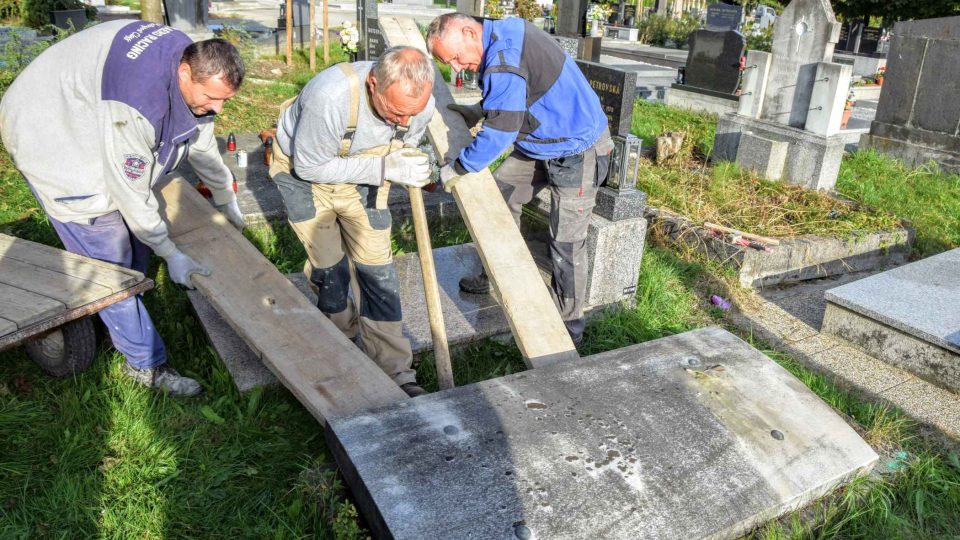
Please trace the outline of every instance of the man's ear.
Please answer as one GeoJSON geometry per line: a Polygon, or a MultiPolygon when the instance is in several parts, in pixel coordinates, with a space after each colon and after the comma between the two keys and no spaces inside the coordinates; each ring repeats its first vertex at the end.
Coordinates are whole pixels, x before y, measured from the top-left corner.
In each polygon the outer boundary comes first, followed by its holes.
{"type": "Polygon", "coordinates": [[[189,64],[185,62],[181,62],[178,67],[178,78],[181,82],[186,83],[192,81],[192,70],[189,64]]]}
{"type": "Polygon", "coordinates": [[[367,80],[368,88],[371,93],[375,93],[377,89],[377,81],[375,77],[371,71],[368,75],[367,80]]]}

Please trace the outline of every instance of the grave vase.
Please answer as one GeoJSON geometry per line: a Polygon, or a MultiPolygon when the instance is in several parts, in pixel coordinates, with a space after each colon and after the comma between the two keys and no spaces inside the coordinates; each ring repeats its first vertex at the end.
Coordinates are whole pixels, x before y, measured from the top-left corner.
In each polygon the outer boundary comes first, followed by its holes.
{"type": "Polygon", "coordinates": [[[847,128],[846,127],[852,114],[852,109],[845,109],[842,114],[841,125],[841,129],[847,128]]]}
{"type": "Polygon", "coordinates": [[[590,37],[601,37],[602,33],[602,28],[600,20],[592,20],[590,23],[590,37]]]}

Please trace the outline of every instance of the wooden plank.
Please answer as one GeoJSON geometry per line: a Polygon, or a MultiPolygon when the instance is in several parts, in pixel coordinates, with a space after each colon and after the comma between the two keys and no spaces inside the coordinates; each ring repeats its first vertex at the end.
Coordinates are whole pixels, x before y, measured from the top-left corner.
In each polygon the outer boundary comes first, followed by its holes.
{"type": "MultiPolygon", "coordinates": [[[[481,259],[506,315],[516,342],[528,366],[537,367],[565,360],[577,360],[579,356],[531,255],[489,170],[485,169],[464,179],[452,190],[460,212],[476,245],[481,259]]],[[[428,135],[437,155],[445,162],[456,158],[460,150],[472,142],[472,138],[461,116],[446,107],[454,101],[438,70],[433,92],[437,111],[428,126],[428,135]]],[[[378,21],[390,46],[407,45],[426,51],[424,39],[413,19],[398,17],[383,17],[378,21]]]]}
{"type": "Polygon", "coordinates": [[[0,233],[0,258],[9,258],[89,281],[108,288],[113,292],[118,292],[128,288],[143,280],[144,276],[140,272],[117,265],[68,252],[63,250],[0,233]]]}
{"type": "Polygon", "coordinates": [[[92,315],[113,304],[140,293],[144,292],[153,288],[154,282],[146,278],[128,289],[115,293],[79,307],[67,310],[5,335],[0,334],[0,351],[12,347],[71,321],[87,316],[92,315]]]}
{"type": "Polygon", "coordinates": [[[159,194],[165,201],[167,216],[176,216],[169,224],[173,240],[181,250],[211,270],[211,276],[194,276],[193,283],[230,325],[262,359],[264,363],[321,423],[330,417],[388,404],[409,398],[383,371],[348,339],[298,290],[232,226],[213,215],[219,213],[183,179],[176,179],[165,186],[159,194]],[[182,216],[187,219],[187,227],[176,221],[182,216]],[[207,223],[183,232],[198,223],[207,223]]]}
{"type": "Polygon", "coordinates": [[[75,308],[96,301],[114,293],[110,288],[76,277],[14,259],[5,257],[0,259],[0,282],[62,302],[69,308],[75,308]]]}
{"type": "Polygon", "coordinates": [[[2,283],[0,283],[0,317],[15,323],[17,329],[23,328],[43,319],[50,317],[66,310],[65,304],[51,298],[2,283]]]}

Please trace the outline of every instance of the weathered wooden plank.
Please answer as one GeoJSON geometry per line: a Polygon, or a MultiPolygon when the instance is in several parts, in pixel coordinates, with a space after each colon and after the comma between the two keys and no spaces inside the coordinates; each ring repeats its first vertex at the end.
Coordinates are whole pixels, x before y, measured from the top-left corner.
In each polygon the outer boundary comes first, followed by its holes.
{"type": "Polygon", "coordinates": [[[193,283],[230,325],[262,359],[264,363],[321,423],[331,417],[387,404],[409,398],[384,372],[349,340],[233,227],[218,217],[219,213],[183,179],[176,179],[165,186],[159,194],[164,200],[173,240],[181,250],[211,270],[211,276],[194,276],[193,283]]]}
{"type": "Polygon", "coordinates": [[[72,276],[39,266],[6,257],[0,259],[0,282],[28,291],[36,293],[64,303],[69,308],[75,308],[113,294],[113,291],[109,288],[78,277],[72,276]]]}
{"type": "MultiPolygon", "coordinates": [[[[485,169],[465,178],[454,188],[453,193],[462,216],[478,249],[481,259],[508,319],[515,340],[527,364],[533,368],[564,360],[575,360],[579,357],[533,259],[489,170],[485,169]]],[[[428,136],[437,154],[443,162],[455,159],[461,149],[473,141],[461,115],[447,109],[447,105],[454,102],[438,71],[433,92],[437,110],[428,127],[428,136]]],[[[384,35],[391,46],[406,45],[426,50],[424,40],[413,18],[383,17],[379,22],[384,35]]]]}
{"type": "Polygon", "coordinates": [[[119,292],[143,280],[144,276],[140,272],[117,265],[68,252],[63,250],[0,233],[0,258],[9,258],[72,276],[107,287],[113,292],[119,292]]]}
{"type": "Polygon", "coordinates": [[[65,303],[23,289],[2,283],[0,283],[0,317],[14,323],[17,329],[23,328],[45,318],[49,317],[66,310],[65,303]]]}
{"type": "Polygon", "coordinates": [[[153,288],[154,282],[150,279],[144,278],[142,281],[127,289],[99,299],[95,301],[54,315],[5,335],[0,332],[0,351],[17,345],[33,337],[58,327],[68,322],[97,313],[103,309],[123,300],[153,288]]]}

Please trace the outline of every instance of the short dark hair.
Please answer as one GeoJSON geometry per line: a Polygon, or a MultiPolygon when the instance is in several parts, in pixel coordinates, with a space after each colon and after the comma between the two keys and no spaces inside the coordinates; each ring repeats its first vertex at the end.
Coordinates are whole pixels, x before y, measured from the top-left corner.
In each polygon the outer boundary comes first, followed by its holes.
{"type": "Polygon", "coordinates": [[[185,49],[180,62],[190,65],[193,81],[201,83],[218,74],[223,74],[223,81],[229,85],[233,90],[239,89],[245,74],[244,64],[238,51],[233,45],[222,39],[210,39],[193,43],[185,49]]]}

